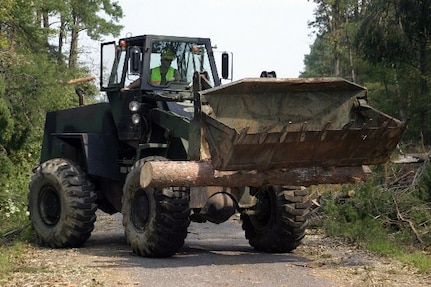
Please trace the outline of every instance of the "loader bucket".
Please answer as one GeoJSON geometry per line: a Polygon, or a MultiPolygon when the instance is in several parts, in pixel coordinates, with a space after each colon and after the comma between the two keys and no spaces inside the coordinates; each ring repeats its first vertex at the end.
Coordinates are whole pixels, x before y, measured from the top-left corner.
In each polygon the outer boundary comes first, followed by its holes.
{"type": "Polygon", "coordinates": [[[272,78],[249,78],[201,92],[203,136],[200,149],[208,148],[213,166],[219,170],[265,170],[291,168],[348,166],[357,166],[383,163],[388,161],[407,124],[380,112],[367,105],[367,89],[339,78],[282,79],[272,78]]]}

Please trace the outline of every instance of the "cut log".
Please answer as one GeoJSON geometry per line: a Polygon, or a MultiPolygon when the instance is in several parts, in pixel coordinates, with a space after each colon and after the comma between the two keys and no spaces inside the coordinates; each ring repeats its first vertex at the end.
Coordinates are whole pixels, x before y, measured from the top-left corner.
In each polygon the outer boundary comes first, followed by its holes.
{"type": "Polygon", "coordinates": [[[94,76],[90,76],[86,77],[73,79],[68,81],[67,84],[75,84],[85,82],[91,81],[97,78],[94,76]]]}
{"type": "Polygon", "coordinates": [[[367,170],[363,166],[320,168],[322,167],[288,169],[265,171],[219,171],[214,169],[210,162],[196,161],[149,161],[142,167],[140,177],[140,183],[143,188],[152,187],[181,187],[214,186],[228,187],[245,186],[284,185],[295,185],[308,186],[318,184],[356,183],[366,179],[367,170]]]}

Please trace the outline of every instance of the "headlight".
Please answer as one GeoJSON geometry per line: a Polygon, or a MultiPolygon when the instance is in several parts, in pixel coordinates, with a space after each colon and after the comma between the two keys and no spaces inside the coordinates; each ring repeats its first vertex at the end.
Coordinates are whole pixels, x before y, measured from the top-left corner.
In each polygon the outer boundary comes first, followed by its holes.
{"type": "Polygon", "coordinates": [[[139,103],[136,101],[131,101],[129,104],[129,110],[133,112],[137,112],[140,108],[140,103],[139,103]]]}
{"type": "Polygon", "coordinates": [[[141,118],[139,114],[133,114],[131,117],[132,122],[134,125],[138,125],[141,121],[141,118]]]}

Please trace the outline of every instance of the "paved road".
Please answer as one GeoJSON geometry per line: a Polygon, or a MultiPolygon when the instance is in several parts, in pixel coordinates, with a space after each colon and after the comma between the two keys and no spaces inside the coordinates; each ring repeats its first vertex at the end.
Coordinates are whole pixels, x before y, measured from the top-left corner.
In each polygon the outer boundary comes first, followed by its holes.
{"type": "Polygon", "coordinates": [[[184,246],[177,255],[171,258],[161,259],[152,259],[139,257],[133,254],[126,243],[121,224],[121,215],[108,216],[104,215],[99,215],[95,230],[92,236],[83,248],[76,249],[75,258],[90,268],[99,268],[104,275],[98,279],[101,285],[124,286],[177,286],[248,286],[317,286],[321,287],[330,286],[337,286],[337,284],[315,276],[310,268],[304,267],[309,260],[290,254],[269,254],[255,252],[248,244],[240,225],[239,221],[234,219],[219,225],[208,223],[200,224],[192,223],[184,246]]]}
{"type": "Polygon", "coordinates": [[[431,277],[426,274],[421,274],[403,264],[373,255],[345,242],[324,236],[324,234],[310,230],[300,247],[293,254],[269,254],[255,252],[248,244],[238,220],[234,218],[225,223],[218,225],[209,223],[203,224],[192,223],[184,247],[173,258],[153,259],[139,257],[134,254],[126,243],[121,222],[121,215],[110,216],[99,212],[96,227],[91,237],[81,248],[65,249],[53,249],[30,245],[26,245],[26,251],[15,271],[0,281],[1,287],[117,287],[121,286],[164,287],[200,286],[247,287],[257,286],[312,287],[340,287],[384,286],[391,287],[431,287],[431,277]]]}

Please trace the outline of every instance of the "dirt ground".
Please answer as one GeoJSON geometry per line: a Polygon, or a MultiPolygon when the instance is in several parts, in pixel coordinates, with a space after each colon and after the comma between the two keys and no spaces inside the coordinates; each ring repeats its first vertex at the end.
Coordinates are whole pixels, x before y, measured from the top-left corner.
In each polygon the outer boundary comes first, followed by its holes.
{"type": "Polygon", "coordinates": [[[299,247],[295,252],[295,254],[311,259],[308,268],[312,268],[314,273],[322,278],[326,278],[332,281],[342,283],[342,286],[427,286],[431,286],[431,276],[418,273],[417,271],[401,263],[391,259],[377,256],[369,252],[362,250],[355,246],[339,239],[330,238],[326,236],[321,232],[315,230],[311,230],[304,240],[304,244],[299,247]]]}
{"type": "Polygon", "coordinates": [[[83,247],[76,249],[50,249],[29,245],[26,252],[20,262],[18,269],[7,278],[0,282],[0,286],[50,287],[147,286],[313,286],[431,286],[431,276],[426,276],[398,262],[377,256],[359,249],[343,241],[327,237],[322,233],[315,230],[310,230],[299,248],[290,254],[270,254],[258,253],[249,247],[241,229],[238,217],[233,217],[228,224],[191,224],[184,248],[175,257],[166,259],[152,259],[138,257],[131,252],[124,237],[121,224],[121,215],[110,216],[100,213],[98,217],[93,235],[83,247]]]}

